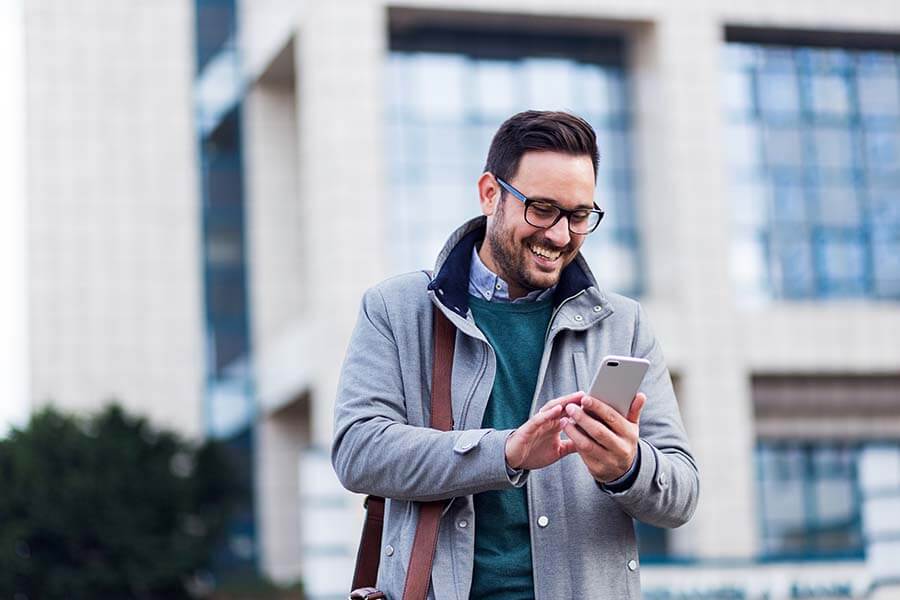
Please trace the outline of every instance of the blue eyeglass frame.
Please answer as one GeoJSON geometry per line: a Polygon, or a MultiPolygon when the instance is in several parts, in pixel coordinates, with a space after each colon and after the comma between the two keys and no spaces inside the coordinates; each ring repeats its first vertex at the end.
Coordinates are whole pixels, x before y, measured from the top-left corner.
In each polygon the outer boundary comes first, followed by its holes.
{"type": "Polygon", "coordinates": [[[530,205],[536,202],[553,206],[559,213],[556,218],[551,224],[546,226],[536,225],[526,220],[528,224],[534,227],[548,229],[553,227],[565,216],[567,220],[567,225],[570,233],[577,235],[587,235],[595,231],[603,219],[605,212],[593,203],[594,208],[589,211],[599,215],[598,220],[591,229],[585,232],[579,232],[571,230],[571,215],[584,209],[566,210],[556,205],[541,201],[537,201],[530,199],[513,186],[499,177],[494,176],[499,185],[525,204],[525,213],[527,216],[527,210],[530,205]]]}

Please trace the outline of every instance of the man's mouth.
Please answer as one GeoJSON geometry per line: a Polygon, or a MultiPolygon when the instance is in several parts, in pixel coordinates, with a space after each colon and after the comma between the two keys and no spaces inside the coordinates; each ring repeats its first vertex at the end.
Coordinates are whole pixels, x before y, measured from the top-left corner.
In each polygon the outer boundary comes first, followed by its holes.
{"type": "Polygon", "coordinates": [[[527,245],[531,252],[537,256],[550,261],[554,261],[559,258],[562,253],[560,250],[554,249],[538,244],[531,243],[527,245]]]}

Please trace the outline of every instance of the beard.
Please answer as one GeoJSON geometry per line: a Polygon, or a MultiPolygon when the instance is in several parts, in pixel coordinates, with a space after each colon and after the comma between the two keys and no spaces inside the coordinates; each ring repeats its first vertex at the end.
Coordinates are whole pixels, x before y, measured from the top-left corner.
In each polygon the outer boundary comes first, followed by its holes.
{"type": "Polygon", "coordinates": [[[560,273],[574,258],[576,250],[574,239],[570,238],[570,243],[562,247],[557,246],[545,238],[544,230],[539,230],[534,234],[517,242],[512,229],[505,226],[502,202],[497,211],[496,218],[486,240],[489,245],[500,276],[509,284],[514,284],[529,291],[549,288],[558,283],[560,273]],[[529,246],[535,244],[561,251],[557,270],[550,272],[536,270],[532,262],[532,253],[529,246]]]}

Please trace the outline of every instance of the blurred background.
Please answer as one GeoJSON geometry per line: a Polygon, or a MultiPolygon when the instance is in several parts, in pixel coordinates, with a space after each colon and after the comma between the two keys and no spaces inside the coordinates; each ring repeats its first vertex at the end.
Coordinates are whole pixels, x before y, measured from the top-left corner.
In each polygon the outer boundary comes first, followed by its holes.
{"type": "Polygon", "coordinates": [[[478,214],[476,185],[493,131],[507,116],[527,108],[571,110],[597,129],[601,158],[596,200],[608,215],[584,250],[602,286],[640,298],[664,348],[702,476],[701,506],[690,524],[673,532],[638,525],[645,598],[900,598],[900,7],[895,0],[729,0],[464,0],[341,0],[2,0],[0,15],[0,429],[24,428],[30,416],[48,406],[77,415],[94,414],[110,401],[190,440],[218,440],[243,459],[234,463],[248,490],[228,526],[217,573],[246,568],[283,585],[301,581],[308,599],[341,598],[349,584],[362,519],[361,498],[342,491],[330,468],[331,415],[338,373],[363,290],[392,273],[430,267],[445,238],[463,219],[478,214]]]}

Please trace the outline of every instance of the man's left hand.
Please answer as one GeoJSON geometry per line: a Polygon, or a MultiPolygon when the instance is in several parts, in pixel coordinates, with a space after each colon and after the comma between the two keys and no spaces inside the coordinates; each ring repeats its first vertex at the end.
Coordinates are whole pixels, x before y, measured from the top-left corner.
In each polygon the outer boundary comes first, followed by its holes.
{"type": "Polygon", "coordinates": [[[595,398],[588,396],[583,397],[580,404],[568,404],[565,408],[570,421],[564,429],[591,474],[597,482],[606,483],[618,479],[629,470],[635,459],[637,451],[640,415],[646,401],[646,396],[642,393],[637,393],[625,418],[610,406],[595,398]]]}

